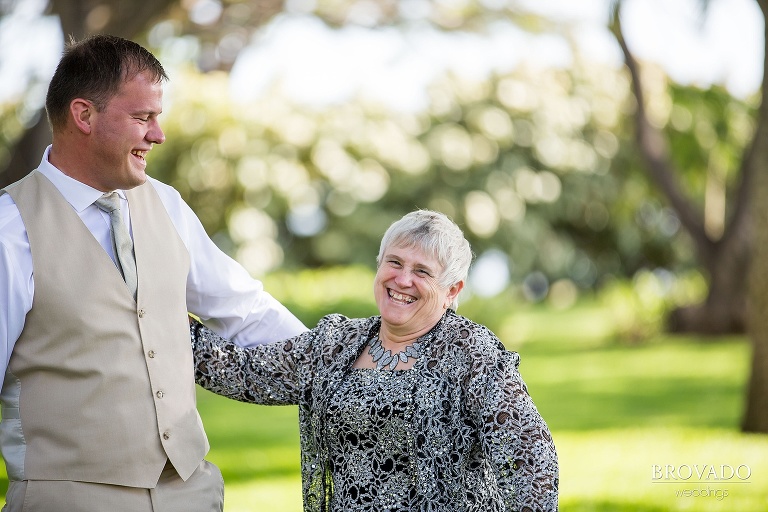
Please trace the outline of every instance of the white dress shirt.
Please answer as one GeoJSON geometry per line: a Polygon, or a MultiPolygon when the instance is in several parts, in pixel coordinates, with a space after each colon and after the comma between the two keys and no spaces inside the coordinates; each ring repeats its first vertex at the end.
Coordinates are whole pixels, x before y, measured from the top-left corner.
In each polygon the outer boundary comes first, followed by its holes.
{"type": "MultiPolygon", "coordinates": [[[[252,278],[242,266],[220,250],[208,236],[198,218],[174,188],[148,177],[149,183],[155,188],[190,256],[190,269],[187,281],[187,309],[220,335],[244,346],[272,342],[294,336],[306,330],[305,326],[281,304],[264,290],[261,282],[252,278]]],[[[14,346],[22,331],[26,316],[32,307],[34,288],[32,257],[27,234],[18,209],[9,194],[1,194],[0,199],[0,382],[4,375],[14,346]]],[[[111,241],[109,215],[93,204],[103,193],[69,177],[48,162],[49,146],[45,152],[38,170],[59,190],[110,257],[115,260],[111,241]]],[[[121,198],[123,217],[130,229],[130,215],[124,191],[117,191],[121,198]]],[[[83,254],[83,258],[87,261],[89,254],[83,254]]]]}

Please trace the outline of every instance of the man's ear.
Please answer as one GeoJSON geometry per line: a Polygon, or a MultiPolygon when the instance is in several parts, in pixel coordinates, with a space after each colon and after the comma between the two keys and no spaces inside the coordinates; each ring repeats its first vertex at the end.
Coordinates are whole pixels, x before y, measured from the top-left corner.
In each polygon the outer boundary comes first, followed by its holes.
{"type": "Polygon", "coordinates": [[[91,124],[92,116],[95,112],[94,106],[90,101],[80,98],[76,98],[70,102],[70,116],[74,124],[83,134],[91,134],[91,124]]]}

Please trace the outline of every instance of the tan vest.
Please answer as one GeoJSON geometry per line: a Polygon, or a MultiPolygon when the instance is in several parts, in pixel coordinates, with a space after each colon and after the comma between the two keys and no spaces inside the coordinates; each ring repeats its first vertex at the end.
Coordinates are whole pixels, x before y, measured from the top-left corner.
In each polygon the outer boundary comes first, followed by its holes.
{"type": "MultiPolygon", "coordinates": [[[[4,399],[14,385],[18,389],[20,432],[26,447],[22,468],[14,468],[26,479],[87,481],[147,488],[155,487],[168,457],[182,478],[187,480],[210,448],[196,408],[195,390],[186,305],[186,283],[190,258],[153,186],[149,182],[128,192],[138,274],[138,297],[135,303],[117,268],[69,204],[47,178],[36,171],[6,189],[18,207],[29,238],[33,263],[35,287],[33,304],[11,357],[3,391],[4,399]]],[[[8,425],[2,425],[0,436],[9,436],[8,425]]]]}

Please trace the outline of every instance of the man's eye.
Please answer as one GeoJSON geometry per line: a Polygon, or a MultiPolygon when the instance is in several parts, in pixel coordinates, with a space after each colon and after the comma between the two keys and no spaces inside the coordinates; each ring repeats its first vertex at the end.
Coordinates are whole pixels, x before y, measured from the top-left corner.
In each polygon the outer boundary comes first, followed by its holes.
{"type": "Polygon", "coordinates": [[[134,118],[143,122],[148,122],[148,117],[146,118],[138,117],[136,117],[134,118]]]}

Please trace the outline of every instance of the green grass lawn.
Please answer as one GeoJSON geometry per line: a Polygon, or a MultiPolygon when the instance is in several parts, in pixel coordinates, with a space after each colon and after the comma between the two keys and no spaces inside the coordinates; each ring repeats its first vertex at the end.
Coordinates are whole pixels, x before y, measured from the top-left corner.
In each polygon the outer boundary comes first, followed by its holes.
{"type": "MultiPolygon", "coordinates": [[[[743,337],[704,341],[692,338],[666,337],[633,346],[611,342],[606,313],[601,309],[579,308],[563,312],[532,310],[517,313],[498,329],[510,346],[522,354],[521,370],[533,397],[555,436],[561,467],[561,510],[566,512],[607,511],[647,512],[682,511],[765,512],[768,508],[768,436],[745,435],[738,432],[750,348],[743,337]],[[710,480],[702,484],[654,479],[654,467],[683,467],[706,466],[750,466],[749,479],[710,480]]],[[[297,417],[295,408],[252,406],[228,401],[200,390],[199,407],[213,446],[209,459],[221,466],[227,483],[226,510],[232,512],[268,510],[286,512],[301,511],[297,417]]]]}
{"type": "MultiPolygon", "coordinates": [[[[610,314],[596,307],[581,307],[561,312],[532,308],[516,311],[494,328],[509,347],[522,353],[521,372],[536,403],[553,432],[559,453],[561,473],[560,509],[565,512],[608,511],[647,512],[682,511],[765,512],[768,508],[768,435],[746,435],[738,432],[749,359],[749,346],[742,337],[703,341],[685,337],[657,337],[643,344],[627,345],[612,341],[610,314]],[[746,480],[709,480],[699,485],[690,481],[654,480],[654,466],[691,467],[748,466],[752,474],[746,480]]],[[[297,512],[301,510],[297,414],[296,407],[269,407],[241,404],[199,390],[199,408],[213,448],[208,458],[222,469],[226,483],[226,512],[256,511],[297,512]]],[[[464,315],[483,317],[484,312],[468,302],[464,315]]]]}

